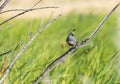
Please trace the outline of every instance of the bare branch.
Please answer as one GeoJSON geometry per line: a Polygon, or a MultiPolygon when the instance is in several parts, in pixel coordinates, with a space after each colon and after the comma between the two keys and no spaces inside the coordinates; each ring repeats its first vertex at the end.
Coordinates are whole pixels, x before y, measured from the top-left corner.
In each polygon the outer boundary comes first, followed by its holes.
{"type": "Polygon", "coordinates": [[[26,10],[10,18],[0,23],[0,25],[2,25],[7,22],[19,16],[31,11],[36,10],[43,9],[54,8],[58,8],[60,7],[56,7],[52,6],[54,7],[43,7],[39,8],[31,9],[26,10]]]}
{"type": "Polygon", "coordinates": [[[17,50],[19,46],[19,43],[18,43],[14,50],[9,50],[1,54],[0,53],[0,58],[2,56],[10,53],[17,50]]]}
{"type": "Polygon", "coordinates": [[[3,82],[3,81],[8,75],[9,74],[12,67],[15,63],[17,60],[21,55],[27,48],[37,36],[51,24],[57,20],[61,15],[58,16],[52,20],[48,21],[43,27],[42,30],[37,32],[27,43],[18,53],[11,62],[7,69],[6,69],[5,73],[0,80],[0,84],[3,82]]]}
{"type": "Polygon", "coordinates": [[[39,4],[42,0],[39,0],[38,2],[34,4],[32,8],[33,8],[39,4]]]}
{"type": "MultiPolygon", "coordinates": [[[[9,12],[20,11],[26,11],[28,9],[10,9],[12,10],[8,10],[1,12],[0,13],[1,14],[9,12]]],[[[28,10],[31,11],[42,9],[53,8],[59,8],[57,7],[53,7],[55,6],[51,7],[46,7],[34,8],[28,10]]]]}
{"type": "MultiPolygon", "coordinates": [[[[3,6],[8,5],[5,3],[7,3],[11,0],[6,0],[3,4],[2,6],[1,4],[0,10],[1,8],[0,13],[1,14],[6,12],[15,11],[26,11],[23,9],[17,9],[9,10],[2,12],[1,11],[3,7],[3,6]]],[[[31,8],[33,8],[41,2],[43,0],[39,0],[38,2],[34,4],[31,8]]],[[[2,0],[0,0],[0,1],[1,1],[2,0]]]]}
{"type": "Polygon", "coordinates": [[[77,43],[75,47],[73,47],[68,50],[63,54],[57,58],[51,63],[47,66],[45,70],[34,80],[32,84],[36,84],[37,83],[48,73],[52,70],[58,65],[62,63],[65,58],[66,57],[70,54],[74,52],[76,50],[83,47],[93,36],[97,33],[103,24],[114,11],[120,4],[120,3],[116,5],[108,14],[107,16],[106,14],[106,16],[98,26],[90,35],[87,39],[83,40],[81,43],[77,43]]]}
{"type": "Polygon", "coordinates": [[[1,54],[0,53],[0,57],[4,55],[8,54],[13,51],[11,50],[9,50],[5,52],[1,54]]]}
{"type": "Polygon", "coordinates": [[[0,7],[0,13],[4,7],[10,2],[10,0],[6,0],[0,7]]]}
{"type": "Polygon", "coordinates": [[[108,14],[100,23],[97,28],[92,32],[94,33],[91,33],[90,37],[89,35],[89,39],[93,37],[94,35],[95,34],[96,34],[103,24],[109,17],[114,10],[120,5],[120,3],[118,3],[108,14]]]}

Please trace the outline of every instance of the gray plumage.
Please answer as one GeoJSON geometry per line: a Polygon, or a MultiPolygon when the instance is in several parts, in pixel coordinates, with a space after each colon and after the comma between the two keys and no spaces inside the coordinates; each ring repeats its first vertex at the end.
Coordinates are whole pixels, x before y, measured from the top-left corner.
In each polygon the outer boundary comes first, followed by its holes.
{"type": "Polygon", "coordinates": [[[67,44],[71,46],[75,46],[76,44],[76,39],[74,37],[74,32],[72,32],[67,36],[66,40],[67,44]]]}

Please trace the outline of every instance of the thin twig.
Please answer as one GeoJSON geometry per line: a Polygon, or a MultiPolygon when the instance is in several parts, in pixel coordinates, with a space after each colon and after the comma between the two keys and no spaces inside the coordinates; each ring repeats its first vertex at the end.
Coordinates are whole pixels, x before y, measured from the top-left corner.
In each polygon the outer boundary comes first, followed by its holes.
{"type": "Polygon", "coordinates": [[[5,52],[1,54],[0,53],[0,57],[4,55],[8,54],[12,52],[12,50],[9,50],[5,52]]]}
{"type": "Polygon", "coordinates": [[[21,11],[25,11],[27,9],[11,9],[7,10],[0,12],[0,14],[7,13],[8,12],[12,12],[21,11]]]}
{"type": "Polygon", "coordinates": [[[88,38],[84,40],[80,43],[77,43],[75,47],[73,47],[68,50],[63,54],[57,58],[51,63],[47,66],[45,70],[34,80],[32,84],[36,84],[48,73],[52,70],[58,65],[62,63],[65,58],[66,57],[70,54],[72,53],[79,48],[81,48],[94,36],[99,30],[103,24],[104,22],[105,24],[105,22],[109,17],[115,10],[120,4],[120,3],[116,5],[106,16],[101,22],[95,30],[90,34],[88,38]]]}
{"type": "Polygon", "coordinates": [[[40,0],[31,7],[33,8],[39,4],[42,0],[40,0]]]}
{"type": "MultiPolygon", "coordinates": [[[[1,14],[8,12],[17,11],[25,11],[25,9],[10,9],[12,10],[8,10],[1,12],[0,13],[1,14]]],[[[33,8],[41,2],[43,0],[40,0],[34,4],[31,8],[32,9],[33,8]]],[[[0,1],[1,1],[2,0],[0,0],[0,1]]]]}
{"type": "Polygon", "coordinates": [[[14,50],[9,50],[1,54],[0,53],[0,58],[2,56],[10,53],[17,50],[19,46],[19,42],[16,47],[15,46],[14,50]]]}
{"type": "Polygon", "coordinates": [[[11,17],[8,19],[0,23],[0,25],[2,25],[7,22],[19,16],[31,11],[36,10],[43,9],[54,8],[58,8],[60,7],[56,7],[52,6],[54,7],[47,7],[35,8],[34,10],[34,8],[26,10],[12,17],[11,17]]]}
{"type": "Polygon", "coordinates": [[[6,0],[0,7],[0,13],[4,7],[10,2],[10,0],[6,0]]]}
{"type": "Polygon", "coordinates": [[[1,84],[8,75],[9,74],[12,67],[15,63],[17,60],[21,55],[27,48],[37,36],[51,24],[57,20],[61,15],[58,15],[57,17],[52,20],[48,21],[45,25],[46,26],[43,26],[42,30],[37,32],[27,43],[18,53],[13,59],[8,67],[5,72],[5,73],[0,80],[0,84],[1,84]]]}
{"type": "Polygon", "coordinates": [[[97,28],[92,32],[94,33],[91,33],[90,37],[89,35],[89,39],[93,37],[95,33],[99,32],[98,31],[106,20],[108,19],[111,14],[120,4],[119,2],[110,12],[100,23],[97,28]]]}
{"type": "Polygon", "coordinates": [[[8,62],[7,57],[6,57],[3,63],[2,64],[2,65],[0,69],[0,73],[3,73],[5,70],[8,62]]]}
{"type": "MultiPolygon", "coordinates": [[[[0,13],[1,14],[9,12],[21,11],[25,11],[29,9],[9,9],[11,10],[8,10],[1,12],[0,13]]],[[[33,8],[30,10],[29,8],[30,11],[38,10],[42,8],[40,7],[38,8],[33,8]]],[[[50,7],[45,7],[43,8],[45,9],[50,7]]],[[[54,7],[51,7],[49,8],[53,8],[54,7]]],[[[59,8],[57,7],[55,7],[55,8],[59,8]]]]}

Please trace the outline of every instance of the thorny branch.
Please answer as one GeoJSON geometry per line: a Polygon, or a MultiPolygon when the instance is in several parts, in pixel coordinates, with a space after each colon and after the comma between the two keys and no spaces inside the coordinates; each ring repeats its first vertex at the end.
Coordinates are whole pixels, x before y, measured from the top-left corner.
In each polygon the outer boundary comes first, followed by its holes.
{"type": "Polygon", "coordinates": [[[48,73],[58,65],[62,63],[65,58],[66,57],[70,54],[72,53],[79,48],[81,48],[92,38],[93,38],[94,35],[98,32],[101,27],[109,17],[115,10],[120,4],[120,3],[116,5],[106,16],[97,27],[89,36],[88,38],[84,40],[80,43],[77,43],[75,47],[73,47],[68,50],[63,54],[57,58],[51,63],[47,66],[45,70],[34,80],[32,84],[36,84],[37,83],[48,73]]]}
{"type": "Polygon", "coordinates": [[[54,7],[46,7],[36,8],[28,9],[20,13],[15,15],[16,16],[11,17],[8,19],[0,23],[0,25],[2,25],[7,22],[19,16],[31,11],[36,10],[43,9],[54,8],[58,8],[60,7],[56,7],[52,6],[54,7]]]}
{"type": "Polygon", "coordinates": [[[15,63],[17,60],[21,55],[27,48],[36,37],[44,30],[51,24],[57,20],[61,15],[60,13],[57,17],[52,20],[48,21],[42,28],[42,30],[39,30],[27,43],[18,53],[13,59],[10,64],[6,70],[4,75],[3,76],[0,80],[0,84],[1,84],[8,75],[9,74],[12,67],[15,63]]]}
{"type": "MultiPolygon", "coordinates": [[[[0,7],[0,13],[4,7],[10,2],[10,0],[6,0],[0,7]]],[[[1,1],[2,0],[0,0],[0,1],[1,1]]]]}

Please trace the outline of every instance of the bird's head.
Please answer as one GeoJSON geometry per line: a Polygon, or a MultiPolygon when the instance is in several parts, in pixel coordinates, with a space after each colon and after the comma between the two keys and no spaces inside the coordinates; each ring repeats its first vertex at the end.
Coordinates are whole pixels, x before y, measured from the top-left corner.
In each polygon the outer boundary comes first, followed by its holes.
{"type": "Polygon", "coordinates": [[[75,29],[73,29],[72,33],[71,31],[71,36],[74,36],[75,32],[74,34],[75,29]]]}
{"type": "Polygon", "coordinates": [[[73,32],[72,31],[70,35],[73,36],[74,36],[75,33],[73,32]]]}

